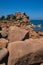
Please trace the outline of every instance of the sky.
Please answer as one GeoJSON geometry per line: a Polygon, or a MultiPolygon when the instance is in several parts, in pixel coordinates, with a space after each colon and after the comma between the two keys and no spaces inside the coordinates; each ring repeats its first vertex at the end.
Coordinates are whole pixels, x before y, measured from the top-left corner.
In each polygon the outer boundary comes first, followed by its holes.
{"type": "Polygon", "coordinates": [[[42,19],[43,21],[43,0],[0,0],[0,16],[4,15],[5,16],[9,14],[13,14],[17,11],[21,12],[25,12],[30,18],[31,19],[38,19],[38,20],[42,19]]]}

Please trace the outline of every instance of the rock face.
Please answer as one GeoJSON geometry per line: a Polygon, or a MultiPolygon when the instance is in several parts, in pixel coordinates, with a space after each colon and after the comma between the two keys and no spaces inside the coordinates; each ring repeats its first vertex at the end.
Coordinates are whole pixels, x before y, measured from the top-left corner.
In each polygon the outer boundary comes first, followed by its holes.
{"type": "Polygon", "coordinates": [[[9,28],[8,35],[8,39],[10,42],[22,40],[29,39],[29,32],[24,29],[18,28],[20,27],[12,26],[10,27],[9,28]]]}
{"type": "Polygon", "coordinates": [[[20,41],[9,43],[8,50],[9,50],[9,54],[8,65],[28,65],[32,64],[39,63],[43,62],[43,38],[41,39],[37,40],[39,39],[32,40],[34,39],[24,40],[26,41],[20,41]]]}
{"type": "MultiPolygon", "coordinates": [[[[26,46],[24,42],[21,41],[17,42],[19,41],[13,43],[9,43],[8,49],[9,51],[9,56],[8,65],[12,65],[10,64],[14,65],[15,61],[17,61],[18,57],[19,58],[25,55],[26,53],[26,51],[27,51],[27,54],[28,52],[28,50],[27,50],[26,49],[26,46]],[[13,53],[14,56],[12,56],[13,53]],[[13,48],[11,47],[14,46],[13,48]],[[13,50],[13,51],[12,52],[12,50],[13,50]],[[11,55],[11,53],[12,53],[12,54],[11,55]],[[16,59],[16,58],[17,58],[17,59],[16,59]]],[[[27,46],[27,48],[28,48],[28,47],[27,46]]]]}
{"type": "Polygon", "coordinates": [[[0,41],[0,48],[4,48],[7,47],[8,43],[8,40],[7,40],[3,38],[1,38],[0,41]]]}

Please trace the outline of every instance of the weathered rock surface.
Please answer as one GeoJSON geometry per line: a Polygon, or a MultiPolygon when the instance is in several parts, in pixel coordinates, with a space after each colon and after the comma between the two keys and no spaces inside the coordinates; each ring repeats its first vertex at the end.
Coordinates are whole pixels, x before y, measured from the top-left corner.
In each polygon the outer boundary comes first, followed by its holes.
{"type": "Polygon", "coordinates": [[[3,38],[1,38],[0,41],[0,48],[4,48],[7,47],[8,43],[8,40],[7,40],[3,38]]]}
{"type": "Polygon", "coordinates": [[[43,62],[43,38],[39,39],[32,40],[34,39],[29,39],[24,41],[20,41],[14,42],[9,43],[8,50],[9,50],[9,54],[8,65],[27,65],[36,63],[40,63],[43,62]]]}
{"type": "Polygon", "coordinates": [[[29,38],[29,32],[26,30],[15,26],[11,26],[10,28],[9,26],[8,36],[8,40],[11,42],[15,41],[24,40],[29,38]]]}

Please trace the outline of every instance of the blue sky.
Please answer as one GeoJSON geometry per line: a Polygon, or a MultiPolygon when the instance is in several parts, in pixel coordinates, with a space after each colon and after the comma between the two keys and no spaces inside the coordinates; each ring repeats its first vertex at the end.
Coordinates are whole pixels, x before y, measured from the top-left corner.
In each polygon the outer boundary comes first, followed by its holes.
{"type": "Polygon", "coordinates": [[[9,14],[13,14],[17,11],[24,12],[26,12],[27,15],[30,16],[30,19],[43,19],[43,0],[0,0],[0,16],[5,15],[5,16],[9,14]]]}

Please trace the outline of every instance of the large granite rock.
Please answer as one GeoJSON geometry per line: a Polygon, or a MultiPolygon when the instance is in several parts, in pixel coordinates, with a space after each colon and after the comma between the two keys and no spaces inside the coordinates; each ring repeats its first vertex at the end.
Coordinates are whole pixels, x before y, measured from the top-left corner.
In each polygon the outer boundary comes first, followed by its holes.
{"type": "Polygon", "coordinates": [[[43,62],[43,38],[39,39],[30,39],[23,41],[18,41],[9,43],[9,44],[8,48],[9,52],[8,65],[28,65],[32,64],[39,63],[43,62]]]}
{"type": "Polygon", "coordinates": [[[0,41],[0,48],[4,48],[7,47],[8,43],[8,40],[7,40],[3,38],[1,38],[0,41]]]}
{"type": "Polygon", "coordinates": [[[29,38],[29,32],[26,30],[15,26],[11,26],[9,27],[8,36],[8,40],[11,42],[15,41],[24,40],[29,38]]]}

